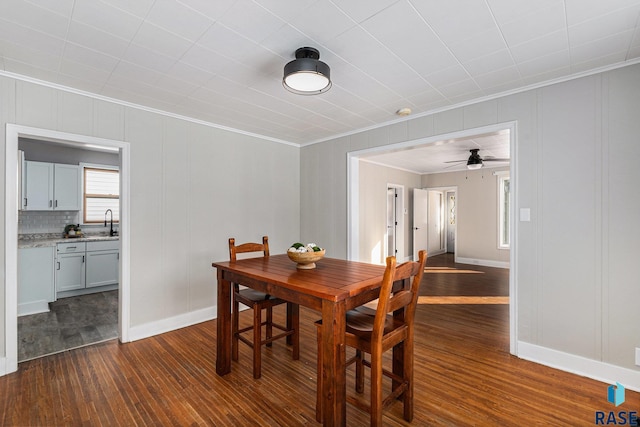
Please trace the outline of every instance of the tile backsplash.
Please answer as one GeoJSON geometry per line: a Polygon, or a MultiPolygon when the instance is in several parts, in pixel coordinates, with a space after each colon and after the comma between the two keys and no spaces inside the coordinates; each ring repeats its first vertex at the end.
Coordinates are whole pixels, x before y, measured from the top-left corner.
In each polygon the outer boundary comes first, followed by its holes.
{"type": "Polygon", "coordinates": [[[80,223],[78,211],[57,211],[53,212],[45,211],[19,211],[18,234],[26,234],[37,233],[41,234],[54,233],[63,233],[66,225],[74,223],[76,224],[80,223]]]}

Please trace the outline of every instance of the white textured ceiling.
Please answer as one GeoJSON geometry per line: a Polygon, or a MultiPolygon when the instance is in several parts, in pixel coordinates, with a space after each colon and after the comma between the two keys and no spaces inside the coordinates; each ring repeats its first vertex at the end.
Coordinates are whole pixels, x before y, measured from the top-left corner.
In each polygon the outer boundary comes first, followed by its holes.
{"type": "Polygon", "coordinates": [[[284,141],[303,144],[398,120],[395,110],[409,106],[415,115],[480,98],[631,61],[640,57],[639,0],[235,0],[0,0],[0,66],[1,70],[284,141]],[[301,46],[314,46],[331,69],[333,88],[319,96],[300,96],[285,91],[281,84],[283,65],[293,59],[294,51],[301,46]]]}
{"type": "Polygon", "coordinates": [[[471,149],[479,149],[478,153],[483,160],[483,168],[493,168],[509,166],[510,153],[509,138],[509,131],[504,131],[476,135],[472,137],[438,141],[426,144],[417,143],[409,148],[393,149],[380,153],[365,154],[360,156],[361,160],[392,167],[419,174],[424,174],[459,171],[467,170],[467,163],[471,149]],[[505,161],[498,161],[497,159],[508,159],[505,161]]]}

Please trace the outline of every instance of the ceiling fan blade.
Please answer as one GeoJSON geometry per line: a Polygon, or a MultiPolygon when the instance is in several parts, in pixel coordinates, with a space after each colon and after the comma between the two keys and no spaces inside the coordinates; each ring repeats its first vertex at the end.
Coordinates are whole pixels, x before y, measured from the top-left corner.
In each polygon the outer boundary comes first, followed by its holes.
{"type": "Polygon", "coordinates": [[[504,162],[508,162],[511,160],[508,158],[485,158],[481,159],[485,162],[488,161],[497,161],[504,162]]]}
{"type": "MultiPolygon", "coordinates": [[[[458,164],[452,164],[447,166],[442,169],[442,170],[446,170],[452,168],[460,166],[461,162],[458,162],[458,164]]],[[[448,162],[446,163],[450,163],[452,162],[448,162]]]]}
{"type": "Polygon", "coordinates": [[[466,162],[469,160],[465,159],[464,160],[460,160],[450,161],[442,162],[445,163],[457,163],[466,162]]]}

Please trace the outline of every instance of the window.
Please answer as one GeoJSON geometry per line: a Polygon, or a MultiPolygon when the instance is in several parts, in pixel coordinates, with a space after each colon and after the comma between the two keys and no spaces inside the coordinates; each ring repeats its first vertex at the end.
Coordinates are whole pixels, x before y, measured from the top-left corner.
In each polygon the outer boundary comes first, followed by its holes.
{"type": "Polygon", "coordinates": [[[83,166],[83,223],[87,224],[104,222],[107,209],[111,209],[114,223],[119,221],[119,172],[116,168],[105,166],[106,167],[94,166],[83,166]]]}
{"type": "Polygon", "coordinates": [[[508,249],[510,246],[510,229],[509,225],[510,221],[510,177],[507,175],[498,175],[499,207],[499,243],[498,247],[501,249],[508,249]]]}

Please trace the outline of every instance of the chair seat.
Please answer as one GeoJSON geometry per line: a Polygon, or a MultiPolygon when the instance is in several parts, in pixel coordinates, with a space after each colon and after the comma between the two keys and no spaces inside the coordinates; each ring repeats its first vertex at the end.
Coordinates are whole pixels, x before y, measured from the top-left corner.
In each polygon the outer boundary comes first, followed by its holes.
{"type": "Polygon", "coordinates": [[[270,300],[276,300],[278,299],[270,295],[250,288],[245,288],[247,289],[242,289],[237,292],[242,298],[256,302],[270,300]]]}
{"type": "MultiPolygon", "coordinates": [[[[358,307],[357,309],[351,310],[346,313],[346,332],[361,337],[369,336],[373,331],[374,328],[375,312],[365,307],[358,307]]],[[[388,334],[394,330],[404,326],[405,322],[400,322],[394,319],[392,315],[387,315],[385,319],[384,334],[388,334]]]]}

